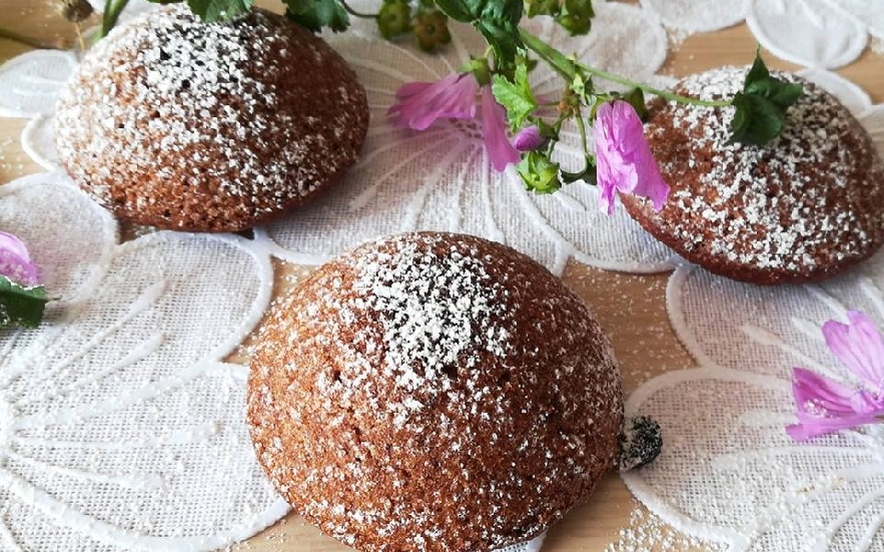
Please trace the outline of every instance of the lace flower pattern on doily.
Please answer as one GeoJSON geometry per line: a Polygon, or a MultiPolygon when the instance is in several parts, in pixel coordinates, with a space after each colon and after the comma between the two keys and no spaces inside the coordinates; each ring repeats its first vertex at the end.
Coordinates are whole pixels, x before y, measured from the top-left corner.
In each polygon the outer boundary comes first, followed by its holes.
{"type": "Polygon", "coordinates": [[[5,330],[0,347],[0,543],[3,550],[213,550],[249,536],[281,517],[287,510],[256,463],[244,419],[246,367],[221,361],[252,330],[269,302],[272,280],[270,259],[244,239],[159,232],[117,246],[115,221],[59,172],[29,176],[0,187],[0,227],[17,234],[29,245],[53,298],[43,323],[36,330],[5,330]]]}
{"type": "MultiPolygon", "coordinates": [[[[884,253],[880,253],[843,276],[821,285],[761,287],[737,283],[684,263],[672,275],[667,292],[667,309],[677,334],[699,365],[696,369],[671,371],[640,386],[627,401],[627,411],[649,415],[660,421],[664,435],[664,452],[651,466],[623,475],[629,489],[654,513],[690,536],[724,544],[730,552],[776,552],[782,550],[853,552],[880,550],[884,547],[884,427],[865,428],[803,443],[792,442],[784,427],[796,420],[790,382],[792,366],[803,366],[843,381],[847,376],[825,346],[819,326],[829,318],[844,320],[847,309],[863,310],[884,323],[884,253]]],[[[884,155],[884,105],[873,105],[868,95],[851,82],[824,70],[805,70],[802,75],[837,95],[868,130],[884,155]]]]}
{"type": "MultiPolygon", "coordinates": [[[[603,268],[645,273],[671,268],[670,251],[653,240],[619,208],[611,218],[600,212],[596,188],[583,183],[574,183],[553,195],[538,195],[526,191],[512,168],[503,174],[493,171],[481,143],[479,129],[470,122],[439,122],[424,133],[392,128],[385,114],[395,100],[395,92],[402,84],[414,81],[435,81],[459,69],[471,54],[481,54],[484,48],[474,29],[459,25],[452,26],[453,43],[440,55],[429,55],[379,39],[370,27],[358,27],[345,34],[326,37],[356,71],[367,92],[372,119],[360,163],[349,172],[344,181],[313,204],[266,228],[266,236],[281,247],[275,254],[295,262],[313,264],[352,246],[355,242],[411,230],[441,230],[468,233],[507,243],[541,262],[560,275],[570,257],[603,268]]],[[[572,39],[551,24],[532,22],[531,30],[559,47],[592,63],[643,79],[653,78],[666,56],[666,36],[656,20],[632,5],[598,4],[594,32],[589,38],[572,39]]],[[[577,133],[573,129],[565,133],[560,159],[565,166],[575,168],[579,158],[577,133]]],[[[539,95],[558,93],[562,82],[547,68],[538,68],[534,77],[539,95]]]]}
{"type": "MultiPolygon", "coordinates": [[[[678,34],[686,35],[725,28],[745,20],[760,44],[782,59],[807,67],[833,69],[848,65],[859,57],[871,39],[881,41],[884,37],[884,0],[640,0],[644,8],[658,15],[665,26],[678,34]]],[[[880,42],[872,45],[878,49],[880,42]]]]}
{"type": "Polygon", "coordinates": [[[791,368],[799,365],[851,384],[850,376],[826,347],[819,326],[828,319],[846,320],[847,309],[863,310],[883,325],[884,317],[884,254],[880,254],[847,275],[819,285],[767,288],[733,282],[690,267],[679,268],[671,280],[667,294],[672,322],[682,341],[700,365],[697,369],[671,371],[639,387],[627,402],[627,411],[649,415],[660,421],[665,437],[664,451],[654,464],[623,477],[629,487],[650,510],[685,533],[726,544],[730,551],[774,552],[782,550],[849,552],[880,550],[884,547],[884,425],[867,426],[797,444],[785,433],[785,426],[795,421],[795,408],[790,386],[791,368]]]}

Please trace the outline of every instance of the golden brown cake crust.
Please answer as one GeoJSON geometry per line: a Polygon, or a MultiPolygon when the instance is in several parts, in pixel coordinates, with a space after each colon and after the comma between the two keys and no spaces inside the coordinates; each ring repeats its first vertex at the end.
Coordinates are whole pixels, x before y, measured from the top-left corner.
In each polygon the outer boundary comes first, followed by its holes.
{"type": "Polygon", "coordinates": [[[356,160],[368,126],[368,110],[365,94],[353,71],[327,44],[283,17],[258,9],[229,23],[201,23],[186,7],[176,6],[149,13],[113,30],[89,52],[60,97],[57,113],[57,147],[64,166],[81,187],[120,218],[168,229],[203,231],[237,231],[271,219],[311,199],[315,194],[338,181],[356,160]]]}
{"type": "MultiPolygon", "coordinates": [[[[635,197],[621,196],[629,214],[652,234],[688,260],[726,277],[758,284],[798,283],[829,278],[876,252],[884,240],[884,166],[871,139],[860,124],[836,98],[819,87],[796,76],[778,72],[778,77],[802,82],[806,90],[796,104],[788,109],[784,133],[764,147],[728,143],[733,108],[708,108],[669,103],[659,98],[652,101],[646,130],[651,149],[671,190],[667,204],[656,214],[648,202],[635,197]]],[[[742,87],[746,68],[723,68],[689,77],[676,86],[674,91],[710,100],[730,97],[742,87]]]]}
{"type": "Polygon", "coordinates": [[[421,232],[370,243],[321,267],[273,307],[259,337],[248,386],[248,418],[258,459],[281,493],[301,515],[328,534],[362,551],[486,551],[534,537],[588,497],[599,479],[614,465],[622,419],[620,378],[608,340],[583,302],[543,267],[508,247],[473,237],[421,232]]]}

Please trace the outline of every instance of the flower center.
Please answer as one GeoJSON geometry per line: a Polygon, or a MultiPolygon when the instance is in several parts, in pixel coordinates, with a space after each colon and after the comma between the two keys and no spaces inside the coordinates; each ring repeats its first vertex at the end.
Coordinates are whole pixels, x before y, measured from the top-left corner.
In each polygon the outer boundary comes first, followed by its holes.
{"type": "Polygon", "coordinates": [[[482,133],[479,125],[475,120],[453,119],[449,121],[457,130],[472,140],[482,141],[482,133]]]}

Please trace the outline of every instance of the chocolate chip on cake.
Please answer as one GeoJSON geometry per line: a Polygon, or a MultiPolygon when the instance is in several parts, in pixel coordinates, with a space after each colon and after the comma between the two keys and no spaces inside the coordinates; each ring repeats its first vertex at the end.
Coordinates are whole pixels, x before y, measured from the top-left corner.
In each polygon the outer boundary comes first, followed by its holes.
{"type": "Polygon", "coordinates": [[[112,31],[89,52],[61,95],[57,112],[57,146],[61,160],[73,179],[87,192],[121,219],[168,229],[199,231],[238,231],[272,219],[304,203],[339,180],[356,159],[368,127],[368,109],[364,91],[345,61],[321,40],[282,16],[258,9],[229,22],[203,23],[185,7],[177,6],[148,13],[112,31]]]}
{"type": "Polygon", "coordinates": [[[417,232],[370,243],[321,267],[274,306],[259,336],[248,386],[248,418],[258,458],[276,487],[301,515],[328,534],[359,550],[397,552],[417,551],[482,552],[523,541],[541,533],[588,497],[603,474],[616,465],[623,414],[620,378],[608,339],[584,303],[542,266],[506,246],[470,236],[417,232]]]}
{"type": "MultiPolygon", "coordinates": [[[[884,165],[865,129],[833,95],[793,74],[777,73],[779,78],[804,84],[804,94],[786,112],[786,127],[781,135],[763,147],[729,142],[734,107],[712,108],[675,104],[656,97],[650,104],[646,130],[651,148],[671,191],[667,204],[658,214],[641,198],[621,196],[629,214],[658,239],[690,261],[720,275],[757,284],[797,283],[828,278],[872,255],[881,246],[884,234],[884,165]]],[[[708,100],[728,99],[741,89],[747,68],[723,68],[689,77],[675,86],[674,91],[708,100]]]]}

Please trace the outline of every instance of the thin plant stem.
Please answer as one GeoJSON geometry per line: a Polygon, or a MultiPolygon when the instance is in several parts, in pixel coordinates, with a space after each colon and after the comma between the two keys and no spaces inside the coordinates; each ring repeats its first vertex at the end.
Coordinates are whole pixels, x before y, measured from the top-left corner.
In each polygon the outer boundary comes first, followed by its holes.
{"type": "Polygon", "coordinates": [[[613,82],[640,89],[647,93],[654,94],[668,100],[681,103],[709,107],[720,107],[732,105],[730,100],[719,100],[709,101],[682,95],[659,89],[592,67],[583,64],[568,58],[539,38],[521,28],[519,28],[520,36],[526,47],[533,51],[539,56],[570,84],[577,74],[576,70],[578,67],[584,72],[613,82]]]}
{"type": "Polygon", "coordinates": [[[347,13],[355,17],[366,19],[377,19],[378,14],[368,14],[357,11],[347,4],[346,0],[339,0],[340,5],[342,6],[347,13]]]}
{"type": "Polygon", "coordinates": [[[120,14],[127,5],[129,0],[106,0],[104,11],[102,17],[102,23],[98,38],[103,38],[115,26],[120,14]]]}

